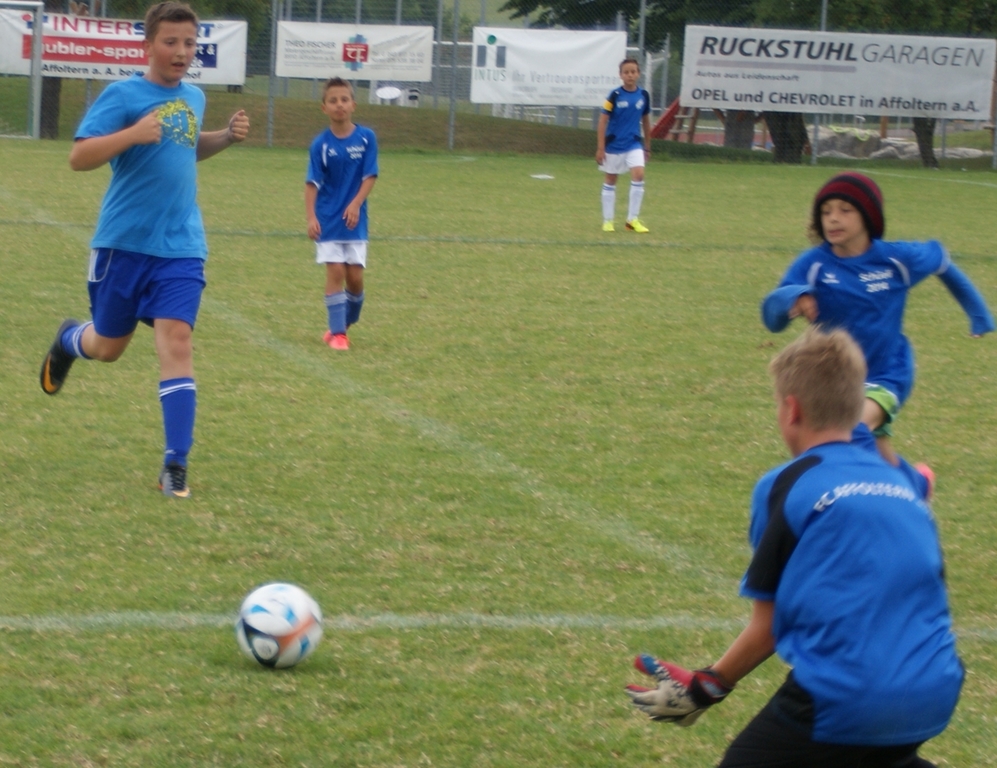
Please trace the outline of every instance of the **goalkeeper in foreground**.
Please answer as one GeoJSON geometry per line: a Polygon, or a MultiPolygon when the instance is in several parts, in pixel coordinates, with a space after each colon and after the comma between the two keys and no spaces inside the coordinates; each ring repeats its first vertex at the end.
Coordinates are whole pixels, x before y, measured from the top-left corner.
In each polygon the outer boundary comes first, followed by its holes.
{"type": "Polygon", "coordinates": [[[921,744],[945,730],[957,703],[964,674],[955,646],[943,577],[942,554],[933,517],[910,474],[887,464],[874,450],[851,441],[863,409],[866,368],[861,350],[846,332],[811,328],[773,359],[770,368],[774,378],[779,428],[793,460],[765,474],[754,489],[749,534],[754,553],[741,585],[741,595],[754,600],[749,624],[713,666],[693,671],[646,656],[637,657],[636,668],[656,679],[657,687],[627,686],[632,702],[654,719],[690,726],[706,709],[726,697],[738,681],[775,652],[792,668],[784,684],[730,745],[720,767],[923,767],[933,765],[916,754],[921,744]]]}

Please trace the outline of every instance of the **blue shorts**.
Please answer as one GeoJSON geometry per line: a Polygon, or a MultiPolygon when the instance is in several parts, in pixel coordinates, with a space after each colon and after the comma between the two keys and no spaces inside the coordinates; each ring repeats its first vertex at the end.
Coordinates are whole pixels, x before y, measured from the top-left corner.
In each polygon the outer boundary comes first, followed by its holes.
{"type": "Polygon", "coordinates": [[[206,284],[204,276],[204,260],[199,258],[165,258],[116,249],[97,248],[91,251],[88,281],[92,317],[95,331],[103,337],[118,338],[132,334],[140,320],[150,326],[155,319],[173,319],[185,322],[193,328],[198,313],[201,295],[206,284]]]}

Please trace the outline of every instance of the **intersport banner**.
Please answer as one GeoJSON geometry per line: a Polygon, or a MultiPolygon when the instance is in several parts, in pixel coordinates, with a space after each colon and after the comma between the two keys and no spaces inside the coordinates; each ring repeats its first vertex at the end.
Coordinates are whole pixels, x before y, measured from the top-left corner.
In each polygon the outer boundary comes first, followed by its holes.
{"type": "Polygon", "coordinates": [[[980,39],[693,26],[686,27],[680,102],[683,106],[758,111],[829,113],[969,119],[989,118],[997,40],[980,39]]]}
{"type": "Polygon", "coordinates": [[[473,31],[471,103],[597,107],[603,104],[608,93],[620,84],[619,64],[626,56],[626,32],[616,32],[513,29],[477,26],[473,31]]]}
{"type": "Polygon", "coordinates": [[[278,25],[276,66],[275,73],[278,77],[326,79],[337,76],[345,79],[388,80],[415,82],[430,82],[432,77],[433,42],[434,30],[428,26],[362,25],[280,21],[278,25]]]}
{"type": "MultiPolygon", "coordinates": [[[[43,23],[43,74],[47,76],[82,79],[119,80],[148,69],[143,43],[145,22],[50,13],[45,13],[43,23]]],[[[245,84],[247,23],[243,21],[200,21],[196,57],[185,79],[193,83],[239,85],[245,84]]],[[[33,32],[32,15],[16,10],[0,10],[0,73],[29,75],[33,32]]]]}

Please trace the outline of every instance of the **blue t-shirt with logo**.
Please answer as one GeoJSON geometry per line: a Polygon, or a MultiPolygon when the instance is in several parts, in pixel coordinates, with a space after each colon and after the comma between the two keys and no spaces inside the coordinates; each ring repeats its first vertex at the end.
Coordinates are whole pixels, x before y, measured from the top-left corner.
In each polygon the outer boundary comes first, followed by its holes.
{"type": "Polygon", "coordinates": [[[367,200],[361,205],[358,224],[354,229],[348,229],[343,216],[345,209],[358,193],[364,179],[378,176],[378,149],[374,131],[358,124],[347,138],[337,138],[329,128],[315,138],[311,144],[306,182],[317,187],[315,213],[321,228],[319,240],[323,242],[364,241],[368,239],[367,200]]]}
{"type": "Polygon", "coordinates": [[[205,108],[205,95],[198,87],[182,82],[177,87],[165,87],[148,81],[139,73],[125,80],[112,83],[105,88],[88,111],[75,134],[77,140],[108,135],[129,127],[155,109],[163,132],[159,143],[133,146],[110,160],[112,172],[110,184],[104,198],[91,247],[122,249],[159,257],[206,258],[207,248],[202,218],[196,200],[196,150],[205,108]]]}
{"type": "Polygon", "coordinates": [[[941,549],[932,513],[904,472],[887,464],[874,449],[850,443],[833,442],[811,448],[792,461],[770,471],[757,484],[753,494],[749,538],[755,553],[741,584],[742,596],[774,602],[773,632],[778,655],[793,668],[794,679],[813,699],[812,740],[837,744],[888,746],[921,742],[938,734],[947,726],[959,696],[964,673],[951,629],[941,549]]]}
{"type": "Polygon", "coordinates": [[[605,151],[612,154],[622,154],[643,147],[641,127],[643,116],[650,112],[650,98],[647,90],[639,88],[630,92],[620,85],[607,96],[602,111],[610,116],[606,126],[605,151]]]}

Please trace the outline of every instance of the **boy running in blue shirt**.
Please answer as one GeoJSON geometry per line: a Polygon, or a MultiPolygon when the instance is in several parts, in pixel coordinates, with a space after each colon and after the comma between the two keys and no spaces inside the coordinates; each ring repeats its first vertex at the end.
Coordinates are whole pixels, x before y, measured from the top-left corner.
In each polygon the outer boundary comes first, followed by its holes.
{"type": "Polygon", "coordinates": [[[210,157],[248,136],[249,120],[242,110],[232,116],[225,130],[201,132],[206,99],[202,90],[182,81],[195,57],[199,21],[189,6],[180,2],[163,2],[149,8],[145,18],[145,42],[149,71],[109,85],[99,96],[78,127],[69,160],[73,170],[92,170],[110,162],[112,174],[92,242],[88,282],[92,321],[64,320],[41,367],[41,389],[50,396],[59,392],[76,358],[113,362],[121,356],[129,344],[139,321],[152,325],[160,369],[159,391],[165,430],[165,457],[158,484],[165,496],[188,498],[187,459],[192,444],[196,405],[192,335],[202,293],[207,249],[202,219],[196,201],[196,162],[210,157]]]}
{"type": "Polygon", "coordinates": [[[817,192],[812,209],[811,234],[820,244],[799,256],[789,268],[779,285],[762,303],[762,322],[773,332],[781,331],[798,315],[829,328],[844,328],[857,340],[865,355],[869,373],[862,421],[873,431],[882,455],[895,466],[898,460],[891,446],[892,424],[911,391],[915,374],[913,351],[903,331],[903,316],[908,290],[934,273],[951,292],[970,319],[970,332],[975,338],[996,329],[985,301],[967,277],[954,264],[940,242],[887,242],[882,239],[885,227],[882,192],[872,179],[852,171],[834,176],[817,192]]]}
{"type": "Polygon", "coordinates": [[[598,122],[596,160],[606,177],[602,188],[603,232],[615,232],[616,181],[620,174],[629,172],[631,180],[626,228],[637,233],[648,233],[648,229],[639,219],[644,192],[644,171],[645,163],[650,154],[650,97],[647,91],[636,86],[641,75],[637,59],[627,58],[620,63],[620,77],[623,84],[608,95],[598,122]]]}
{"type": "Polygon", "coordinates": [[[766,473],[753,490],[749,536],[754,554],[741,583],[740,593],[753,601],[749,624],[714,665],[693,671],[642,654],[634,666],[657,680],[657,687],[627,686],[632,702],[653,719],[689,726],[709,707],[725,699],[737,682],[775,652],[791,669],[786,681],[762,710],[731,743],[720,768],[876,766],[880,768],[924,768],[933,765],[916,754],[921,744],[945,730],[956,707],[964,675],[951,628],[941,549],[933,516],[908,474],[887,464],[874,448],[857,445],[850,438],[863,410],[866,367],[862,351],[844,330],[824,331],[811,327],[771,362],[780,432],[794,459],[766,473]]]}
{"type": "Polygon", "coordinates": [[[326,264],[325,297],[329,326],[322,339],[331,349],[349,350],[347,328],[358,321],[364,301],[364,272],[367,258],[368,222],[366,201],[378,177],[378,152],[375,134],[368,128],[354,124],[351,119],[356,107],[352,86],[348,81],[335,77],[325,84],[321,108],[330,119],[330,127],[314,139],[310,148],[305,190],[305,202],[308,236],[316,242],[316,262],[326,264]]]}

